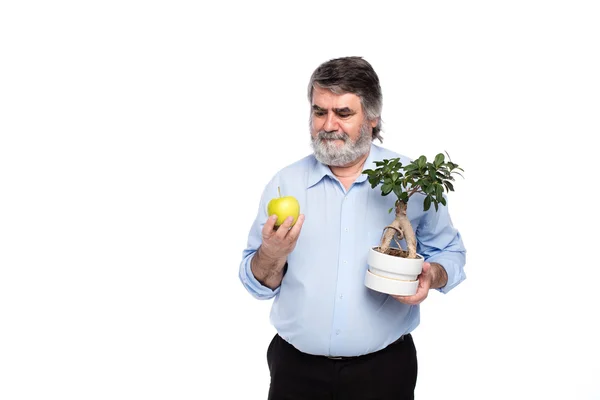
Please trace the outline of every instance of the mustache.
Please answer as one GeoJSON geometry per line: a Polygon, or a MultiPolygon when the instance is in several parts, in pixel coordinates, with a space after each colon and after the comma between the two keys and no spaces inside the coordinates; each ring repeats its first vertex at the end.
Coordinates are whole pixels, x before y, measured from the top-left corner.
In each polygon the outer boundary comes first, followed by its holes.
{"type": "Polygon", "coordinates": [[[319,131],[317,135],[318,139],[323,140],[343,140],[345,143],[348,139],[347,134],[335,132],[319,131]]]}

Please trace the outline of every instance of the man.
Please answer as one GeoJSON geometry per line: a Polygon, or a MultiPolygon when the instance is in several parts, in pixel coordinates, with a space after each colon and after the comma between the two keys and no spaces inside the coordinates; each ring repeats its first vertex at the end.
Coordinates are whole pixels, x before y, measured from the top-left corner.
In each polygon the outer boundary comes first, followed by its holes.
{"type": "Polygon", "coordinates": [[[247,290],[258,299],[274,299],[271,312],[271,321],[277,331],[266,353],[271,377],[269,399],[413,399],[417,376],[417,357],[411,333],[420,323],[419,305],[427,296],[430,289],[447,292],[464,280],[465,249],[458,232],[452,225],[446,206],[423,212],[423,199],[409,201],[408,216],[416,230],[419,253],[426,258],[415,296],[391,296],[368,289],[364,284],[368,249],[379,242],[383,228],[394,219],[388,211],[394,202],[393,196],[382,196],[378,188],[372,190],[362,170],[374,167],[374,161],[399,157],[405,165],[410,159],[373,144],[374,139],[380,139],[382,100],[379,79],[369,63],[358,56],[326,61],[314,71],[309,83],[308,94],[311,110],[311,142],[314,153],[280,170],[266,186],[261,199],[258,214],[251,228],[240,266],[240,279],[247,290]],[[270,199],[278,196],[278,187],[283,195],[297,197],[302,212],[294,226],[290,217],[276,230],[276,216],[267,216],[266,205],[270,199]]]}

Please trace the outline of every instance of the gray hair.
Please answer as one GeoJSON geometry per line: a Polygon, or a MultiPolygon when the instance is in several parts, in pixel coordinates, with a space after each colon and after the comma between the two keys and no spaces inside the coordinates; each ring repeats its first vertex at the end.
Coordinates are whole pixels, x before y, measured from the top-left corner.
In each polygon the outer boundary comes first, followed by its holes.
{"type": "Polygon", "coordinates": [[[315,86],[329,90],[336,94],[340,94],[351,93],[357,95],[360,99],[363,110],[368,120],[378,119],[377,125],[373,128],[372,135],[372,140],[378,139],[382,143],[384,138],[380,135],[382,127],[381,115],[382,109],[382,93],[378,77],[370,63],[360,57],[345,57],[330,60],[318,66],[311,76],[308,87],[308,99],[312,104],[312,99],[313,91],[315,86]]]}

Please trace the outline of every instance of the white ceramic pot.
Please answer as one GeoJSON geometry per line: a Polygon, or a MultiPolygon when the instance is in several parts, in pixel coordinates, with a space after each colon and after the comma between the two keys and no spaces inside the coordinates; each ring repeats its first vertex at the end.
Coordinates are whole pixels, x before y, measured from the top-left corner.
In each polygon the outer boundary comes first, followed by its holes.
{"type": "Polygon", "coordinates": [[[417,259],[408,259],[381,253],[371,248],[367,260],[369,266],[365,276],[365,285],[371,289],[382,293],[398,295],[414,295],[418,287],[418,276],[421,272],[424,259],[421,255],[417,255],[417,259]]]}

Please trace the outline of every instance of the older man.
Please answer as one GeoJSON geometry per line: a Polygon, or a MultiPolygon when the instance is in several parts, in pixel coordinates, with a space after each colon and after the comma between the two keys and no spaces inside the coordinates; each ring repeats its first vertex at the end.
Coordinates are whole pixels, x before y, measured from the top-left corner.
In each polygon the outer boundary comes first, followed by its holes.
{"type": "Polygon", "coordinates": [[[368,62],[358,56],[329,60],[319,66],[309,79],[308,94],[311,110],[311,136],[312,154],[278,171],[267,184],[260,201],[259,211],[249,233],[247,248],[243,251],[239,274],[244,287],[257,299],[273,299],[271,321],[277,332],[266,353],[271,377],[269,399],[413,399],[417,376],[417,356],[411,333],[419,325],[420,305],[432,288],[446,293],[464,280],[465,249],[458,231],[453,227],[446,206],[424,212],[422,206],[408,208],[408,216],[417,231],[418,250],[426,259],[415,296],[391,296],[368,289],[364,284],[368,248],[379,243],[381,231],[390,221],[388,210],[395,200],[371,188],[362,170],[373,167],[374,161],[399,157],[404,164],[410,162],[408,158],[373,144],[375,139],[382,141],[381,130],[382,96],[378,76],[368,62]],[[294,226],[290,217],[277,229],[275,225],[277,216],[267,216],[266,205],[270,199],[278,196],[278,187],[284,194],[298,198],[302,212],[294,226]]]}

